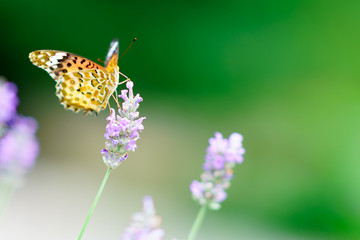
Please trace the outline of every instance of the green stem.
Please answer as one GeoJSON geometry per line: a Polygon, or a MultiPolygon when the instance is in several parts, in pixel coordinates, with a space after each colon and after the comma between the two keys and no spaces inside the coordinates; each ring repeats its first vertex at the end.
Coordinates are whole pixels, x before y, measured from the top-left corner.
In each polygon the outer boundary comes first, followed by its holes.
{"type": "Polygon", "coordinates": [[[194,240],[196,235],[203,220],[207,209],[206,205],[202,205],[202,206],[199,211],[197,216],[193,224],[190,232],[188,236],[187,240],[194,240]]]}
{"type": "Polygon", "coordinates": [[[108,168],[106,173],[104,177],[101,185],[95,198],[89,213],[87,216],[86,220],[81,231],[79,235],[78,240],[81,240],[82,237],[90,219],[90,217],[91,217],[95,207],[99,199],[105,185],[110,174],[111,170],[111,168],[108,168]]]}
{"type": "Polygon", "coordinates": [[[2,218],[6,211],[12,197],[14,190],[14,184],[10,182],[6,182],[0,185],[1,190],[0,197],[1,195],[0,206],[0,223],[2,219],[2,218]]]}

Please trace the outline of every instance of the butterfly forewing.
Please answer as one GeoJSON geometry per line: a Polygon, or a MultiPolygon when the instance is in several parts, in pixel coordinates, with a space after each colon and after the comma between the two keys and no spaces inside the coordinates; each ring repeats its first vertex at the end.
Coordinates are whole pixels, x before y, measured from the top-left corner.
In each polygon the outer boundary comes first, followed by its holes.
{"type": "Polygon", "coordinates": [[[90,60],[80,56],[70,53],[61,51],[51,50],[40,50],[31,52],[29,56],[32,63],[37,66],[45,70],[55,79],[64,74],[64,73],[86,69],[95,69],[106,70],[102,66],[90,60]]]}
{"type": "Polygon", "coordinates": [[[112,72],[114,68],[116,68],[118,65],[118,54],[119,44],[117,39],[115,39],[111,42],[105,61],[105,67],[108,72],[112,72]]]}
{"type": "Polygon", "coordinates": [[[117,72],[113,70],[118,68],[117,64],[118,50],[118,43],[113,41],[109,50],[106,61],[106,69],[102,66],[88,59],[68,52],[52,50],[40,50],[31,52],[29,56],[30,59],[33,64],[47,71],[53,79],[57,82],[56,87],[56,94],[59,98],[62,105],[67,109],[75,111],[84,110],[85,113],[92,111],[96,113],[105,108],[111,95],[117,87],[118,79],[115,75],[117,72]]]}

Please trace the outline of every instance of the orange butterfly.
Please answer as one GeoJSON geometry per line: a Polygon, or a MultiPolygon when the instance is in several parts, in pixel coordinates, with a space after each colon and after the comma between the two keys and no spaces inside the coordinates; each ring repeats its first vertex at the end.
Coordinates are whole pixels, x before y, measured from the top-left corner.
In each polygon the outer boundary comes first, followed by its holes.
{"type": "Polygon", "coordinates": [[[111,42],[105,61],[104,67],[88,59],[68,52],[52,50],[39,50],[31,52],[29,56],[32,63],[48,72],[52,78],[56,81],[56,96],[60,99],[60,103],[66,108],[76,112],[83,110],[85,114],[89,112],[95,112],[97,115],[101,110],[106,108],[110,97],[116,89],[119,83],[118,50],[119,44],[117,38],[111,42]]]}

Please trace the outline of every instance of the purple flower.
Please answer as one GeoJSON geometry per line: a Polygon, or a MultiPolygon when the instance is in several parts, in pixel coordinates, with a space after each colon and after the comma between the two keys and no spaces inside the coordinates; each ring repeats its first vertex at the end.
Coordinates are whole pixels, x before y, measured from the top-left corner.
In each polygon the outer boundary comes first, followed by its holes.
{"type": "Polygon", "coordinates": [[[146,196],[143,200],[143,211],[133,214],[131,219],[131,223],[129,227],[127,227],[125,231],[121,237],[121,240],[161,240],[165,234],[164,230],[160,228],[161,224],[161,216],[156,215],[156,211],[153,202],[152,198],[150,196],[146,196]]]}
{"type": "Polygon", "coordinates": [[[129,90],[122,90],[119,96],[123,99],[122,108],[119,108],[117,115],[114,109],[110,108],[110,114],[107,118],[108,123],[106,127],[106,132],[104,136],[106,140],[105,147],[101,152],[103,155],[103,162],[109,167],[113,169],[119,166],[122,161],[126,160],[129,152],[134,151],[137,147],[136,142],[139,138],[139,131],[141,132],[144,128],[142,121],[146,118],[144,117],[139,118],[139,113],[137,110],[142,99],[138,93],[135,97],[133,91],[133,82],[128,81],[126,86],[129,90]]]}
{"type": "Polygon", "coordinates": [[[245,149],[242,146],[242,142],[243,138],[242,135],[241,135],[237,133],[234,133],[230,135],[229,140],[229,146],[225,154],[225,155],[229,162],[234,162],[241,163],[243,160],[243,154],[245,153],[245,149]]]}
{"type": "Polygon", "coordinates": [[[16,109],[19,102],[17,95],[17,87],[14,83],[10,82],[7,82],[0,78],[0,97],[1,95],[0,102],[0,125],[2,125],[6,123],[12,119],[16,114],[16,109]]]}
{"type": "Polygon", "coordinates": [[[203,199],[204,197],[203,192],[204,194],[204,189],[203,184],[196,180],[193,180],[191,184],[190,185],[190,189],[194,197],[196,197],[198,199],[203,199]]]}
{"type": "Polygon", "coordinates": [[[37,128],[37,123],[34,118],[28,117],[17,116],[12,123],[10,128],[6,131],[4,135],[0,140],[0,172],[2,176],[13,177],[17,177],[22,175],[32,168],[38,155],[39,151],[39,144],[37,139],[35,135],[37,128]]]}
{"type": "Polygon", "coordinates": [[[205,162],[203,165],[204,173],[201,174],[201,181],[194,180],[190,185],[190,189],[194,200],[198,201],[202,205],[206,205],[211,209],[220,209],[220,203],[226,199],[227,195],[225,191],[230,185],[230,181],[233,177],[233,173],[232,169],[238,162],[238,164],[242,163],[245,150],[242,145],[243,136],[237,133],[234,133],[230,135],[229,139],[224,139],[221,133],[216,132],[214,138],[210,138],[209,141],[210,145],[207,149],[207,153],[205,157],[205,162]]]}

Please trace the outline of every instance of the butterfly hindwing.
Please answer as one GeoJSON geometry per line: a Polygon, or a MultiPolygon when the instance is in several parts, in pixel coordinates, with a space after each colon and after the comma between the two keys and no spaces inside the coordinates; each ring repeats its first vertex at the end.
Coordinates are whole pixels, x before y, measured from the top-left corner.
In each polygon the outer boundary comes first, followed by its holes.
{"type": "Polygon", "coordinates": [[[96,69],[89,70],[83,70],[75,71],[68,73],[62,75],[56,85],[56,94],[59,98],[62,104],[66,109],[70,109],[76,112],[81,109],[86,113],[90,111],[98,112],[106,107],[108,101],[111,95],[114,91],[116,87],[115,82],[113,75],[107,73],[102,70],[96,69]]]}

